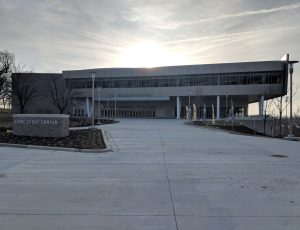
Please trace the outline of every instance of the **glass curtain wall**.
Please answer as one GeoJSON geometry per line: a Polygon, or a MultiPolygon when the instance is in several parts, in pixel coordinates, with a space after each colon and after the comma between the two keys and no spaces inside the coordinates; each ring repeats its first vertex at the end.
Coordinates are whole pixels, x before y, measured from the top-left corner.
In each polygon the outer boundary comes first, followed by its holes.
{"type": "MultiPolygon", "coordinates": [[[[96,79],[95,84],[95,88],[99,87],[104,88],[135,88],[158,87],[170,87],[193,86],[225,85],[236,85],[259,84],[282,84],[284,81],[285,72],[254,72],[252,73],[230,73],[191,75],[167,76],[155,76],[151,77],[147,76],[135,77],[109,78],[100,78],[96,79]]],[[[79,79],[66,79],[66,84],[68,88],[92,88],[92,83],[91,79],[85,78],[81,78],[79,79]]]]}

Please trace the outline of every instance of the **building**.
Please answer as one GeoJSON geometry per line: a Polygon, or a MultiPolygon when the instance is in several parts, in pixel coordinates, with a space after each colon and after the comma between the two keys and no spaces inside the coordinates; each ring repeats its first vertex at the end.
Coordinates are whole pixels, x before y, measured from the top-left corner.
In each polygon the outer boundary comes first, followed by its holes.
{"type": "MultiPolygon", "coordinates": [[[[75,116],[92,116],[92,73],[95,77],[94,82],[94,87],[95,91],[94,98],[95,117],[147,117],[176,118],[185,117],[186,110],[186,106],[196,104],[198,117],[203,117],[205,112],[206,117],[211,118],[213,106],[216,118],[223,118],[229,115],[242,116],[248,116],[248,106],[250,103],[259,102],[259,113],[263,114],[263,104],[264,100],[287,94],[287,77],[288,75],[286,63],[279,61],[265,61],[261,62],[253,62],[195,65],[173,66],[150,68],[107,68],[76,70],[67,70],[62,72],[62,77],[65,82],[65,87],[74,91],[73,106],[70,112],[75,116]]],[[[36,102],[30,111],[35,112],[42,111],[36,102]]]]}
{"type": "Polygon", "coordinates": [[[287,94],[287,69],[285,63],[278,61],[265,61],[263,62],[254,62],[196,65],[174,66],[151,68],[109,68],[78,70],[63,71],[63,78],[65,79],[67,87],[76,90],[79,96],[75,99],[77,106],[73,108],[73,114],[77,116],[90,116],[92,109],[92,73],[95,73],[95,117],[106,117],[115,116],[115,110],[117,117],[154,117],[179,118],[185,116],[186,105],[195,104],[198,109],[197,114],[201,117],[201,113],[206,106],[206,116],[211,118],[212,108],[213,104],[216,118],[227,117],[232,106],[234,107],[234,114],[240,116],[247,116],[248,112],[248,104],[255,102],[260,102],[260,115],[263,111],[263,104],[264,100],[287,94]]]}

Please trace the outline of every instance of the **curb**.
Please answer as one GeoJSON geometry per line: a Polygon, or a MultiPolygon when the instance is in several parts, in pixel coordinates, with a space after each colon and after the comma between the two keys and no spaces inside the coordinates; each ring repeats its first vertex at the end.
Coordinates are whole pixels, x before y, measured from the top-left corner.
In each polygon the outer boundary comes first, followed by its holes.
{"type": "Polygon", "coordinates": [[[107,131],[102,129],[101,128],[103,138],[106,148],[101,150],[105,150],[105,152],[112,152],[113,150],[107,135],[107,131]]]}
{"type": "Polygon", "coordinates": [[[110,152],[112,151],[111,146],[104,130],[102,130],[101,129],[103,138],[106,148],[102,149],[84,149],[72,148],[56,147],[46,146],[32,145],[16,144],[4,143],[0,143],[0,147],[12,147],[17,148],[36,149],[46,150],[65,151],[74,152],[93,153],[101,153],[110,152]]]}

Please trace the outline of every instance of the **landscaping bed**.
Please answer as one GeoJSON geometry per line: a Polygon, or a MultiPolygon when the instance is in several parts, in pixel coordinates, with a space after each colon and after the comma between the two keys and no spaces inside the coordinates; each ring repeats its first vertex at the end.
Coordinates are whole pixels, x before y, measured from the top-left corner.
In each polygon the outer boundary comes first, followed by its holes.
{"type": "Polygon", "coordinates": [[[0,132],[0,143],[16,144],[27,145],[48,146],[53,147],[72,148],[83,149],[102,149],[106,148],[102,133],[100,129],[86,129],[82,130],[70,130],[70,135],[66,137],[59,138],[45,137],[36,137],[18,136],[11,134],[13,133],[0,132]]]}
{"type": "Polygon", "coordinates": [[[198,121],[192,123],[195,125],[198,126],[203,126],[207,127],[216,128],[228,131],[239,134],[255,135],[260,136],[265,136],[264,134],[253,130],[245,126],[237,124],[233,124],[233,125],[227,123],[227,124],[223,122],[218,122],[218,123],[214,125],[210,123],[206,123],[198,121]]]}
{"type": "MultiPolygon", "coordinates": [[[[84,127],[91,126],[92,124],[92,119],[90,118],[70,118],[70,127],[84,127]]],[[[102,119],[94,119],[94,124],[97,125],[101,125],[117,123],[119,121],[113,120],[115,119],[104,118],[102,119]]]]}
{"type": "Polygon", "coordinates": [[[0,127],[0,133],[3,132],[7,132],[7,130],[12,130],[12,127],[0,127]]]}
{"type": "Polygon", "coordinates": [[[233,125],[235,126],[227,125],[216,125],[213,127],[217,127],[221,129],[230,131],[240,133],[252,135],[265,136],[264,134],[253,130],[245,126],[241,125],[233,125]]]}

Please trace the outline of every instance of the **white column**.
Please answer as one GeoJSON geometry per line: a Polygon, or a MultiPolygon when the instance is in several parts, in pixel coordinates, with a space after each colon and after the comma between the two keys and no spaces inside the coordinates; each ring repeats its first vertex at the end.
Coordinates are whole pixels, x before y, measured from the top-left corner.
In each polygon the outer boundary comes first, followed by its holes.
{"type": "Polygon", "coordinates": [[[101,117],[101,104],[100,91],[100,86],[98,89],[99,94],[98,95],[99,101],[98,99],[99,113],[99,120],[101,117]]]}
{"type": "Polygon", "coordinates": [[[178,95],[177,98],[177,105],[176,110],[177,108],[176,113],[176,118],[179,119],[180,119],[181,105],[180,97],[178,95]]]}
{"type": "Polygon", "coordinates": [[[220,119],[220,96],[217,96],[217,114],[216,118],[219,119],[220,119]]]}
{"type": "Polygon", "coordinates": [[[262,116],[263,116],[264,110],[264,95],[262,95],[260,96],[259,107],[259,115],[262,116]]]}
{"type": "Polygon", "coordinates": [[[114,119],[116,119],[116,105],[117,95],[115,95],[114,109],[114,119]]]}
{"type": "Polygon", "coordinates": [[[86,101],[86,108],[87,116],[90,117],[90,110],[89,99],[87,96],[86,101]]]}
{"type": "Polygon", "coordinates": [[[91,109],[92,113],[92,128],[94,128],[95,111],[94,104],[95,106],[95,94],[94,90],[95,92],[95,86],[94,88],[95,84],[95,73],[92,73],[92,111],[91,109]]]}

